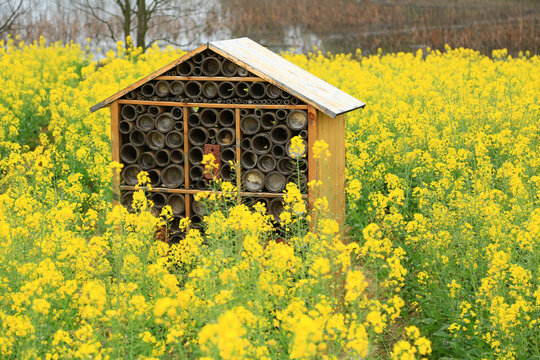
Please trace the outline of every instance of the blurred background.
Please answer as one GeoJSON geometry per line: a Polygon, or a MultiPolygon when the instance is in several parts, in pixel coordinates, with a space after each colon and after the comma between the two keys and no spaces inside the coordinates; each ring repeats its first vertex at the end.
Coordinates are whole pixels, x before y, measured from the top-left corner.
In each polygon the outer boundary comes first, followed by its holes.
{"type": "Polygon", "coordinates": [[[309,52],[315,47],[325,52],[354,52],[360,47],[363,54],[373,54],[380,48],[384,51],[414,51],[421,48],[443,49],[445,44],[455,47],[469,47],[490,55],[493,49],[507,48],[511,55],[523,49],[537,54],[540,48],[540,0],[433,0],[393,0],[147,0],[2,0],[0,4],[0,37],[5,38],[10,34],[28,42],[44,37],[48,42],[60,41],[86,44],[90,38],[90,49],[99,56],[115,46],[116,41],[124,41],[129,33],[135,45],[147,48],[157,42],[160,46],[173,45],[189,50],[207,41],[234,37],[247,36],[276,51],[309,52]]]}

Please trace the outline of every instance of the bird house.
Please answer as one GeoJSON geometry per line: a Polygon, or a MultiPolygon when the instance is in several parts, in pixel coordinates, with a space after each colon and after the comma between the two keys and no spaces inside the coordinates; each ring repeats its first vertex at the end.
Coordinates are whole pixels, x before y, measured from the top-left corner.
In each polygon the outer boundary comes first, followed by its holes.
{"type": "Polygon", "coordinates": [[[172,224],[173,231],[181,217],[189,217],[195,225],[201,222],[203,210],[193,197],[198,192],[211,190],[213,179],[220,178],[236,185],[239,198],[248,203],[263,202],[277,222],[282,208],[283,191],[288,182],[299,183],[304,198],[311,201],[320,195],[327,195],[332,216],[342,222],[345,214],[345,113],[363,107],[363,103],[247,38],[213,41],[203,45],[93,106],[92,112],[107,106],[111,108],[112,160],[124,164],[120,177],[113,177],[114,199],[129,208],[139,172],[147,171],[151,180],[151,197],[157,210],[166,205],[171,205],[175,218],[172,224]],[[312,150],[313,144],[320,139],[328,143],[331,156],[324,164],[313,157],[312,150]],[[202,164],[203,156],[212,152],[217,162],[212,174],[206,173],[202,164]],[[308,189],[307,183],[324,174],[328,174],[325,186],[308,189]],[[291,147],[291,138],[301,137],[305,150],[303,154],[294,153],[295,147],[291,147]]]}

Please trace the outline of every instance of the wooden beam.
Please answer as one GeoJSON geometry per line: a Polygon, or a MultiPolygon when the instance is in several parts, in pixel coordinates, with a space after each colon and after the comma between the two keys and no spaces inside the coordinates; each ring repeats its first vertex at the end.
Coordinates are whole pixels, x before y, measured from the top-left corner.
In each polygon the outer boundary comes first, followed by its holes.
{"type": "Polygon", "coordinates": [[[258,77],[232,77],[216,76],[212,77],[208,76],[159,76],[154,79],[157,80],[169,80],[176,81],[174,80],[183,81],[225,81],[238,82],[242,81],[251,82],[263,82],[267,81],[258,77]]]}
{"type": "Polygon", "coordinates": [[[236,108],[235,111],[235,121],[236,143],[236,160],[238,165],[236,170],[236,184],[238,193],[238,197],[237,199],[239,203],[240,199],[240,192],[242,188],[242,184],[241,177],[242,176],[240,160],[241,156],[241,142],[243,138],[241,129],[240,128],[240,109],[236,108]]]}
{"type": "MultiPolygon", "coordinates": [[[[186,189],[189,189],[190,185],[189,170],[190,169],[189,164],[189,149],[188,130],[189,132],[188,125],[188,119],[191,108],[183,107],[183,117],[184,127],[183,125],[184,133],[184,165],[185,179],[184,184],[186,189]]],[[[185,216],[189,218],[191,215],[191,202],[189,196],[185,196],[185,216]]]]}
{"type": "Polygon", "coordinates": [[[236,104],[214,103],[201,103],[164,101],[140,100],[135,100],[121,99],[117,101],[121,104],[147,105],[166,106],[206,107],[211,108],[217,108],[260,109],[298,109],[307,110],[308,106],[306,105],[291,105],[269,104],[236,104]]]}
{"type": "MultiPolygon", "coordinates": [[[[315,142],[318,138],[317,127],[317,111],[314,107],[310,106],[308,108],[308,137],[307,142],[308,150],[307,148],[308,160],[308,172],[307,176],[309,182],[317,179],[317,164],[316,160],[313,156],[313,146],[315,142]]],[[[309,206],[311,209],[316,198],[313,187],[308,187],[309,201],[309,206]]]]}
{"type": "MultiPolygon", "coordinates": [[[[116,101],[111,104],[110,112],[111,110],[111,147],[112,161],[120,163],[120,157],[121,137],[119,131],[118,124],[119,126],[120,108],[119,103],[116,101]]],[[[113,171],[112,183],[113,189],[113,205],[118,205],[120,201],[120,176],[115,168],[113,171]]]]}

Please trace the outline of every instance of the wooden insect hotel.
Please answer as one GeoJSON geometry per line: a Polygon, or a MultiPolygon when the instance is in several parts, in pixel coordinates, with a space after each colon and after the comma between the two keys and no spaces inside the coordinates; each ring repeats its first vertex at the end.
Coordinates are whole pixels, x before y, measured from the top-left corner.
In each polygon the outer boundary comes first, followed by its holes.
{"type": "Polygon", "coordinates": [[[201,223],[203,210],[192,197],[199,192],[211,189],[212,174],[205,173],[201,163],[204,154],[213,153],[219,164],[214,176],[234,183],[239,191],[239,198],[248,203],[260,201],[266,204],[268,210],[277,221],[282,208],[283,190],[288,182],[300,182],[304,198],[311,200],[318,196],[318,189],[308,189],[306,184],[324,171],[328,174],[328,184],[322,188],[329,201],[332,216],[341,222],[345,217],[345,113],[364,106],[361,102],[247,38],[211,42],[199,47],[90,108],[92,112],[111,105],[112,160],[124,164],[120,177],[113,177],[114,198],[129,209],[139,171],[147,171],[151,180],[151,197],[157,210],[166,205],[171,205],[175,218],[170,228],[173,232],[181,217],[189,217],[193,224],[201,223]],[[331,157],[323,166],[312,155],[313,143],[319,139],[324,140],[329,146],[331,157]],[[300,135],[307,150],[299,162],[293,161],[290,150],[291,138],[300,135]],[[231,161],[240,164],[232,169],[231,161]]]}

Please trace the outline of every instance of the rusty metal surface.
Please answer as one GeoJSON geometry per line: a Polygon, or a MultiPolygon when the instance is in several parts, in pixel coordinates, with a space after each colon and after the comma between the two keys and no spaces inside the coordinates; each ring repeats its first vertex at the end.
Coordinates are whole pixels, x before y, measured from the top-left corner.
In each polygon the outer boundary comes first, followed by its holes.
{"type": "Polygon", "coordinates": [[[333,118],[338,115],[363,107],[364,103],[333,86],[248,38],[243,38],[209,42],[208,47],[224,56],[245,67],[249,70],[286,91],[312,105],[333,118]]]}

